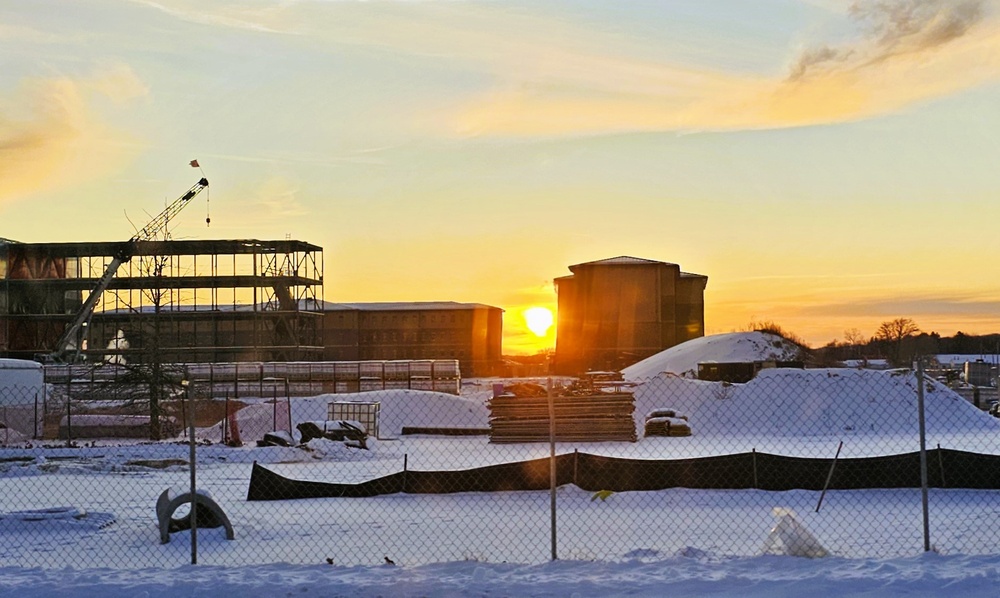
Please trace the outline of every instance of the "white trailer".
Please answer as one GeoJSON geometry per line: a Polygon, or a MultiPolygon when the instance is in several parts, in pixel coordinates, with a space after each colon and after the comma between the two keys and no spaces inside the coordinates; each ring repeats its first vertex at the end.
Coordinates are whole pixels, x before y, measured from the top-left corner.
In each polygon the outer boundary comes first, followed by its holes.
{"type": "Polygon", "coordinates": [[[0,359],[0,446],[24,443],[41,436],[45,394],[44,375],[42,365],[34,361],[13,359],[0,359]]]}

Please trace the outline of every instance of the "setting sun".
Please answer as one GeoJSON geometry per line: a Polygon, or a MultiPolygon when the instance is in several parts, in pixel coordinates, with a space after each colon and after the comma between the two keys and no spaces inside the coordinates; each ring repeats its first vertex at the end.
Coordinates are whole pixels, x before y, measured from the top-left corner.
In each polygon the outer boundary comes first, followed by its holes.
{"type": "Polygon", "coordinates": [[[524,311],[524,316],[527,326],[533,333],[539,337],[544,337],[552,325],[554,320],[552,312],[548,309],[543,307],[532,307],[524,311]]]}

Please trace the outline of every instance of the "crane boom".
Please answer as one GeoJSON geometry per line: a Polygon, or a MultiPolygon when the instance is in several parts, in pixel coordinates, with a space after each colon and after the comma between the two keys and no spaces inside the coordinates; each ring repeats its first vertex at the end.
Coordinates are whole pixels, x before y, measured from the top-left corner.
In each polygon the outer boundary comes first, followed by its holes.
{"type": "Polygon", "coordinates": [[[129,242],[132,243],[151,240],[167,227],[170,219],[180,212],[190,201],[209,185],[207,178],[202,178],[185,193],[169,205],[159,214],[155,217],[131,238],[129,242]]]}
{"type": "Polygon", "coordinates": [[[131,259],[139,243],[151,240],[167,228],[170,219],[186,207],[190,201],[209,185],[207,178],[202,178],[187,191],[169,205],[127,241],[117,248],[110,262],[76,315],[58,340],[53,351],[44,357],[46,361],[63,362],[75,343],[75,355],[79,355],[81,349],[78,337],[81,328],[91,317],[102,294],[110,285],[120,266],[131,259]]]}

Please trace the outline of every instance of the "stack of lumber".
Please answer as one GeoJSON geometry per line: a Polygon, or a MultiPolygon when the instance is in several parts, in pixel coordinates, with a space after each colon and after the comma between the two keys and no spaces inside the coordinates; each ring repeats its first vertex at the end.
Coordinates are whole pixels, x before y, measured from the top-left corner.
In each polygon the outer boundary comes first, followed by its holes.
{"type": "MultiPolygon", "coordinates": [[[[553,396],[555,419],[555,440],[561,442],[637,441],[633,417],[634,399],[631,393],[596,393],[591,395],[553,396]]],[[[505,394],[490,399],[490,443],[503,443],[548,442],[550,437],[549,405],[547,396],[516,396],[505,394]]]]}
{"type": "Polygon", "coordinates": [[[645,420],[644,431],[644,436],[648,437],[652,436],[675,437],[692,436],[690,425],[685,417],[654,417],[645,420]]]}

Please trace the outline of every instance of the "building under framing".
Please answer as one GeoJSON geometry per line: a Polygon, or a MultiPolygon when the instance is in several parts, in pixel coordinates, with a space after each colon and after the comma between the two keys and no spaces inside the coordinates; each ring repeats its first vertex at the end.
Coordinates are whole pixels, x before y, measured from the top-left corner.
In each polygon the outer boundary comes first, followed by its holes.
{"type": "MultiPolygon", "coordinates": [[[[297,240],[208,240],[204,241],[147,241],[136,244],[131,261],[123,263],[76,342],[81,357],[95,363],[120,354],[127,361],[144,361],[143,356],[155,352],[163,363],[314,360],[322,358],[323,248],[297,240]]],[[[0,239],[0,357],[31,359],[51,351],[122,244],[113,242],[77,243],[20,243],[0,239]]]]}

